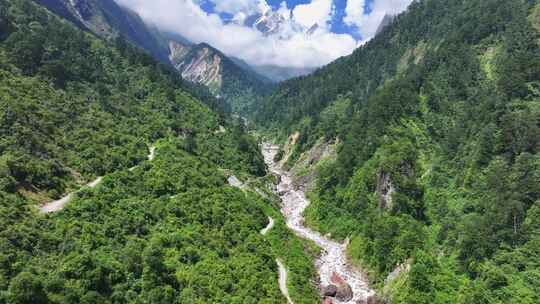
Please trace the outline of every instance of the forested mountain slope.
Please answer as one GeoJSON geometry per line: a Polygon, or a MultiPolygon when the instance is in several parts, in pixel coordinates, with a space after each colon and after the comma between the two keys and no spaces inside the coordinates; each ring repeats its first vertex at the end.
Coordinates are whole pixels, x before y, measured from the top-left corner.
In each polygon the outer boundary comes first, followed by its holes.
{"type": "Polygon", "coordinates": [[[116,48],[71,27],[67,24],[36,9],[34,5],[21,1],[10,11],[5,4],[2,33],[4,39],[1,44],[3,109],[6,113],[3,120],[3,159],[12,172],[13,184],[7,188],[46,189],[52,197],[63,192],[77,177],[85,179],[131,165],[146,157],[147,144],[169,134],[195,133],[200,129],[217,129],[221,118],[195,98],[204,98],[214,110],[219,110],[218,103],[214,98],[194,92],[197,96],[193,97],[187,92],[190,88],[173,70],[159,64],[147,55],[120,39],[116,41],[116,48]],[[23,166],[10,164],[20,162],[23,166]]]}
{"type": "Polygon", "coordinates": [[[167,44],[161,40],[156,29],[149,28],[136,13],[126,8],[120,6],[113,0],[34,0],[39,4],[46,7],[54,13],[72,22],[83,29],[87,29],[97,35],[106,39],[114,39],[119,35],[123,35],[127,39],[145,50],[157,59],[165,63],[168,61],[168,53],[167,44]]]}
{"type": "Polygon", "coordinates": [[[278,254],[297,275],[288,282],[294,297],[308,303],[317,297],[309,282],[314,272],[300,242],[285,229],[274,205],[249,191],[242,191],[229,186],[226,177],[230,174],[259,181],[265,173],[264,162],[254,139],[246,133],[242,125],[229,122],[230,117],[222,112],[214,98],[193,90],[174,72],[120,38],[113,44],[76,28],[28,0],[3,0],[0,7],[0,303],[284,303],[278,284],[276,258],[278,254]],[[105,175],[96,188],[79,190],[63,211],[46,215],[38,213],[37,205],[76,189],[98,175],[105,175]],[[266,238],[258,232],[267,224],[268,212],[276,218],[276,227],[266,238]],[[151,162],[145,161],[149,146],[156,146],[156,156],[151,162]]]}
{"type": "Polygon", "coordinates": [[[217,50],[205,43],[193,45],[178,35],[162,32],[157,27],[146,24],[137,13],[119,5],[113,0],[79,0],[75,1],[63,0],[34,0],[38,3],[46,7],[54,13],[72,22],[81,28],[109,40],[122,36],[135,45],[145,50],[156,59],[166,64],[170,64],[179,70],[185,79],[195,84],[206,87],[216,96],[227,103],[236,112],[244,112],[263,95],[267,93],[270,86],[267,80],[250,69],[239,65],[217,50]]]}
{"type": "Polygon", "coordinates": [[[289,140],[287,164],[291,166],[319,141],[333,142],[338,139],[337,157],[318,164],[316,184],[311,194],[313,204],[307,212],[308,224],[339,237],[353,236],[349,249],[351,255],[368,271],[373,282],[394,303],[539,303],[540,269],[540,223],[538,219],[540,207],[540,5],[537,1],[465,0],[424,0],[413,2],[407,12],[400,15],[375,38],[352,54],[333,63],[309,76],[285,82],[260,106],[255,119],[281,139],[298,132],[289,140]],[[402,271],[385,278],[400,264],[402,271]]]}
{"type": "Polygon", "coordinates": [[[249,66],[242,67],[219,51],[211,46],[205,43],[190,45],[173,41],[169,41],[170,55],[170,60],[174,67],[182,74],[183,78],[192,82],[201,84],[209,88],[211,92],[218,96],[227,102],[235,112],[244,114],[250,111],[259,101],[261,97],[269,93],[271,85],[269,80],[261,76],[250,70],[249,66]]]}

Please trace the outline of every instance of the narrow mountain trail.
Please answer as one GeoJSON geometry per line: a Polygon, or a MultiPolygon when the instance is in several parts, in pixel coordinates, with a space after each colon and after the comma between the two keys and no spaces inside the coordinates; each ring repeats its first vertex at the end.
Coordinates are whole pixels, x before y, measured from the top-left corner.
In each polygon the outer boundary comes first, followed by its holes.
{"type": "MultiPolygon", "coordinates": [[[[79,191],[80,190],[78,190],[68,194],[60,199],[47,203],[39,207],[40,213],[44,214],[56,212],[62,210],[65,206],[73,197],[75,193],[79,191]]],[[[95,188],[101,181],[103,177],[99,177],[87,184],[82,188],[88,187],[86,188],[95,188]]]]}
{"type": "MultiPolygon", "coordinates": [[[[294,304],[290,296],[287,285],[287,279],[288,273],[287,269],[282,261],[278,257],[276,260],[277,266],[278,264],[279,276],[278,281],[280,290],[282,294],[287,300],[287,304],[294,304]]],[[[228,182],[230,186],[238,188],[244,191],[245,187],[243,182],[239,180],[236,176],[232,175],[228,177],[228,182]]],[[[272,217],[268,217],[269,222],[267,226],[260,231],[260,234],[264,236],[274,227],[275,222],[272,217]]]]}
{"type": "Polygon", "coordinates": [[[286,268],[280,259],[276,259],[276,262],[278,266],[279,272],[279,286],[282,293],[285,297],[287,300],[288,304],[294,304],[289,294],[287,284],[287,270],[286,268]]]}
{"type": "Polygon", "coordinates": [[[270,230],[273,228],[274,224],[274,219],[270,217],[268,217],[269,222],[267,226],[259,232],[263,235],[266,235],[269,231],[270,230]]]}
{"type": "Polygon", "coordinates": [[[238,188],[243,190],[245,187],[244,183],[237,178],[236,176],[232,175],[230,175],[227,179],[228,182],[230,186],[238,188]]]}
{"type": "Polygon", "coordinates": [[[333,299],[334,303],[344,303],[351,304],[366,300],[366,298],[374,293],[369,287],[362,273],[349,263],[346,252],[347,242],[341,244],[322,235],[318,232],[304,226],[304,221],[303,212],[308,207],[310,202],[306,198],[302,190],[295,190],[292,185],[291,173],[283,170],[279,166],[279,165],[273,160],[279,149],[276,145],[264,144],[263,149],[264,158],[272,173],[277,174],[280,178],[280,182],[277,187],[277,191],[281,197],[282,203],[282,212],[286,219],[287,226],[299,236],[314,242],[322,249],[322,253],[314,263],[319,273],[321,287],[332,285],[338,285],[344,281],[351,287],[353,295],[351,300],[345,301],[340,301],[337,299],[333,299]]]}
{"type": "MultiPolygon", "coordinates": [[[[43,214],[52,213],[57,212],[63,209],[66,205],[80,189],[75,191],[74,191],[59,199],[44,204],[39,207],[39,212],[43,214]]],[[[103,177],[100,176],[95,179],[81,188],[95,188],[101,181],[103,177]]],[[[155,146],[149,147],[149,153],[147,157],[148,160],[151,161],[155,158],[155,146]]],[[[136,166],[129,169],[129,171],[133,171],[137,166],[136,166]]]]}

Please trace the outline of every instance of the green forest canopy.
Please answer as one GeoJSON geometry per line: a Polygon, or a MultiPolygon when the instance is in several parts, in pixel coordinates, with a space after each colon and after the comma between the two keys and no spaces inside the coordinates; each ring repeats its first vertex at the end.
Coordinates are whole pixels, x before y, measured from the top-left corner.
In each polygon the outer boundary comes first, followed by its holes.
{"type": "Polygon", "coordinates": [[[106,42],[80,30],[27,0],[7,0],[0,3],[0,234],[0,303],[283,303],[277,280],[276,255],[282,257],[290,268],[303,277],[293,275],[290,281],[292,296],[299,299],[297,303],[311,303],[318,297],[309,281],[314,275],[313,266],[303,250],[303,245],[285,227],[273,205],[257,196],[228,186],[225,173],[231,172],[245,178],[260,179],[267,172],[256,141],[205,91],[184,83],[176,72],[160,64],[122,39],[106,42]],[[102,174],[104,179],[95,189],[81,189],[62,211],[48,215],[38,214],[37,205],[62,196],[102,174]],[[278,222],[275,231],[266,239],[258,231],[266,225],[268,212],[273,212],[278,222]],[[149,147],[156,145],[156,159],[146,162],[149,147]]]}
{"type": "Polygon", "coordinates": [[[540,301],[539,232],[538,209],[540,205],[540,39],[538,18],[540,6],[537,1],[489,1],[432,0],[415,2],[379,35],[348,57],[342,58],[308,76],[284,82],[259,106],[255,120],[282,139],[298,130],[301,134],[288,164],[292,166],[301,153],[308,150],[321,138],[331,141],[340,138],[337,160],[319,165],[317,186],[311,194],[312,204],[307,213],[308,222],[322,231],[344,238],[352,233],[354,237],[349,249],[352,256],[368,270],[375,285],[382,287],[384,279],[399,263],[412,262],[409,275],[397,281],[388,295],[396,303],[536,303],[540,301]],[[395,191],[390,202],[382,202],[384,182],[389,180],[395,191]]]}

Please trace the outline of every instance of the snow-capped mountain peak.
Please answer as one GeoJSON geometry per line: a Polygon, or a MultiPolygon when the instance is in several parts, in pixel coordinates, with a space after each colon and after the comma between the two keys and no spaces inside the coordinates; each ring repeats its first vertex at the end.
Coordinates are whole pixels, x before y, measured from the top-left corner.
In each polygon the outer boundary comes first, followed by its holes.
{"type": "Polygon", "coordinates": [[[272,11],[273,10],[268,10],[262,14],[258,14],[248,17],[246,21],[245,25],[252,27],[256,29],[265,35],[270,35],[275,34],[279,32],[286,21],[286,19],[281,13],[272,11]]]}

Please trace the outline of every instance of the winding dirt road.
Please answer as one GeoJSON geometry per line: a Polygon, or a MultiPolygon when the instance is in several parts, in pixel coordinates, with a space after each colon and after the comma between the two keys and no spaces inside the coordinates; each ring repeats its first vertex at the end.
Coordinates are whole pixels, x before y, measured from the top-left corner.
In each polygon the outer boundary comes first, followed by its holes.
{"type": "MultiPolygon", "coordinates": [[[[62,210],[65,206],[73,197],[80,189],[79,190],[72,192],[61,198],[57,200],[52,201],[48,203],[46,203],[39,207],[39,212],[43,214],[51,213],[56,212],[62,210]]],[[[103,177],[100,176],[83,187],[94,188],[101,182],[103,177]]],[[[155,146],[151,146],[149,149],[149,153],[147,157],[148,160],[151,161],[155,158],[155,146]]],[[[133,171],[137,166],[136,166],[129,169],[129,171],[133,171]]]]}
{"type": "Polygon", "coordinates": [[[289,294],[287,286],[287,270],[286,268],[280,259],[276,259],[276,262],[278,266],[279,272],[279,286],[282,293],[287,300],[288,304],[294,304],[289,294]]]}
{"type": "Polygon", "coordinates": [[[259,232],[263,235],[266,235],[269,231],[270,230],[273,228],[274,224],[274,219],[270,217],[268,217],[269,222],[267,226],[259,232]]]}
{"type": "MultiPolygon", "coordinates": [[[[287,300],[288,304],[294,304],[290,296],[287,285],[287,279],[288,273],[287,269],[282,261],[278,258],[276,261],[279,271],[279,276],[278,281],[280,290],[282,294],[287,300]]],[[[243,182],[239,180],[236,176],[232,175],[227,179],[230,186],[238,188],[242,190],[246,187],[243,182]]],[[[268,222],[267,226],[260,231],[260,234],[264,236],[274,227],[275,222],[273,218],[268,217],[269,222],[268,222]]]]}
{"type": "Polygon", "coordinates": [[[287,226],[299,236],[312,241],[316,243],[322,250],[321,256],[315,261],[315,265],[319,273],[321,286],[326,286],[332,284],[331,277],[335,273],[350,285],[354,294],[353,299],[347,302],[341,302],[334,298],[334,303],[353,304],[360,300],[365,300],[370,295],[374,293],[369,287],[361,272],[354,268],[348,261],[346,251],[347,243],[341,244],[322,235],[318,232],[304,226],[304,221],[303,212],[308,207],[309,202],[302,191],[294,189],[290,173],[281,169],[278,164],[274,161],[274,157],[278,151],[278,147],[270,144],[263,144],[263,154],[266,162],[272,172],[280,176],[281,180],[277,187],[277,191],[280,195],[282,202],[282,212],[286,219],[287,226]]]}

